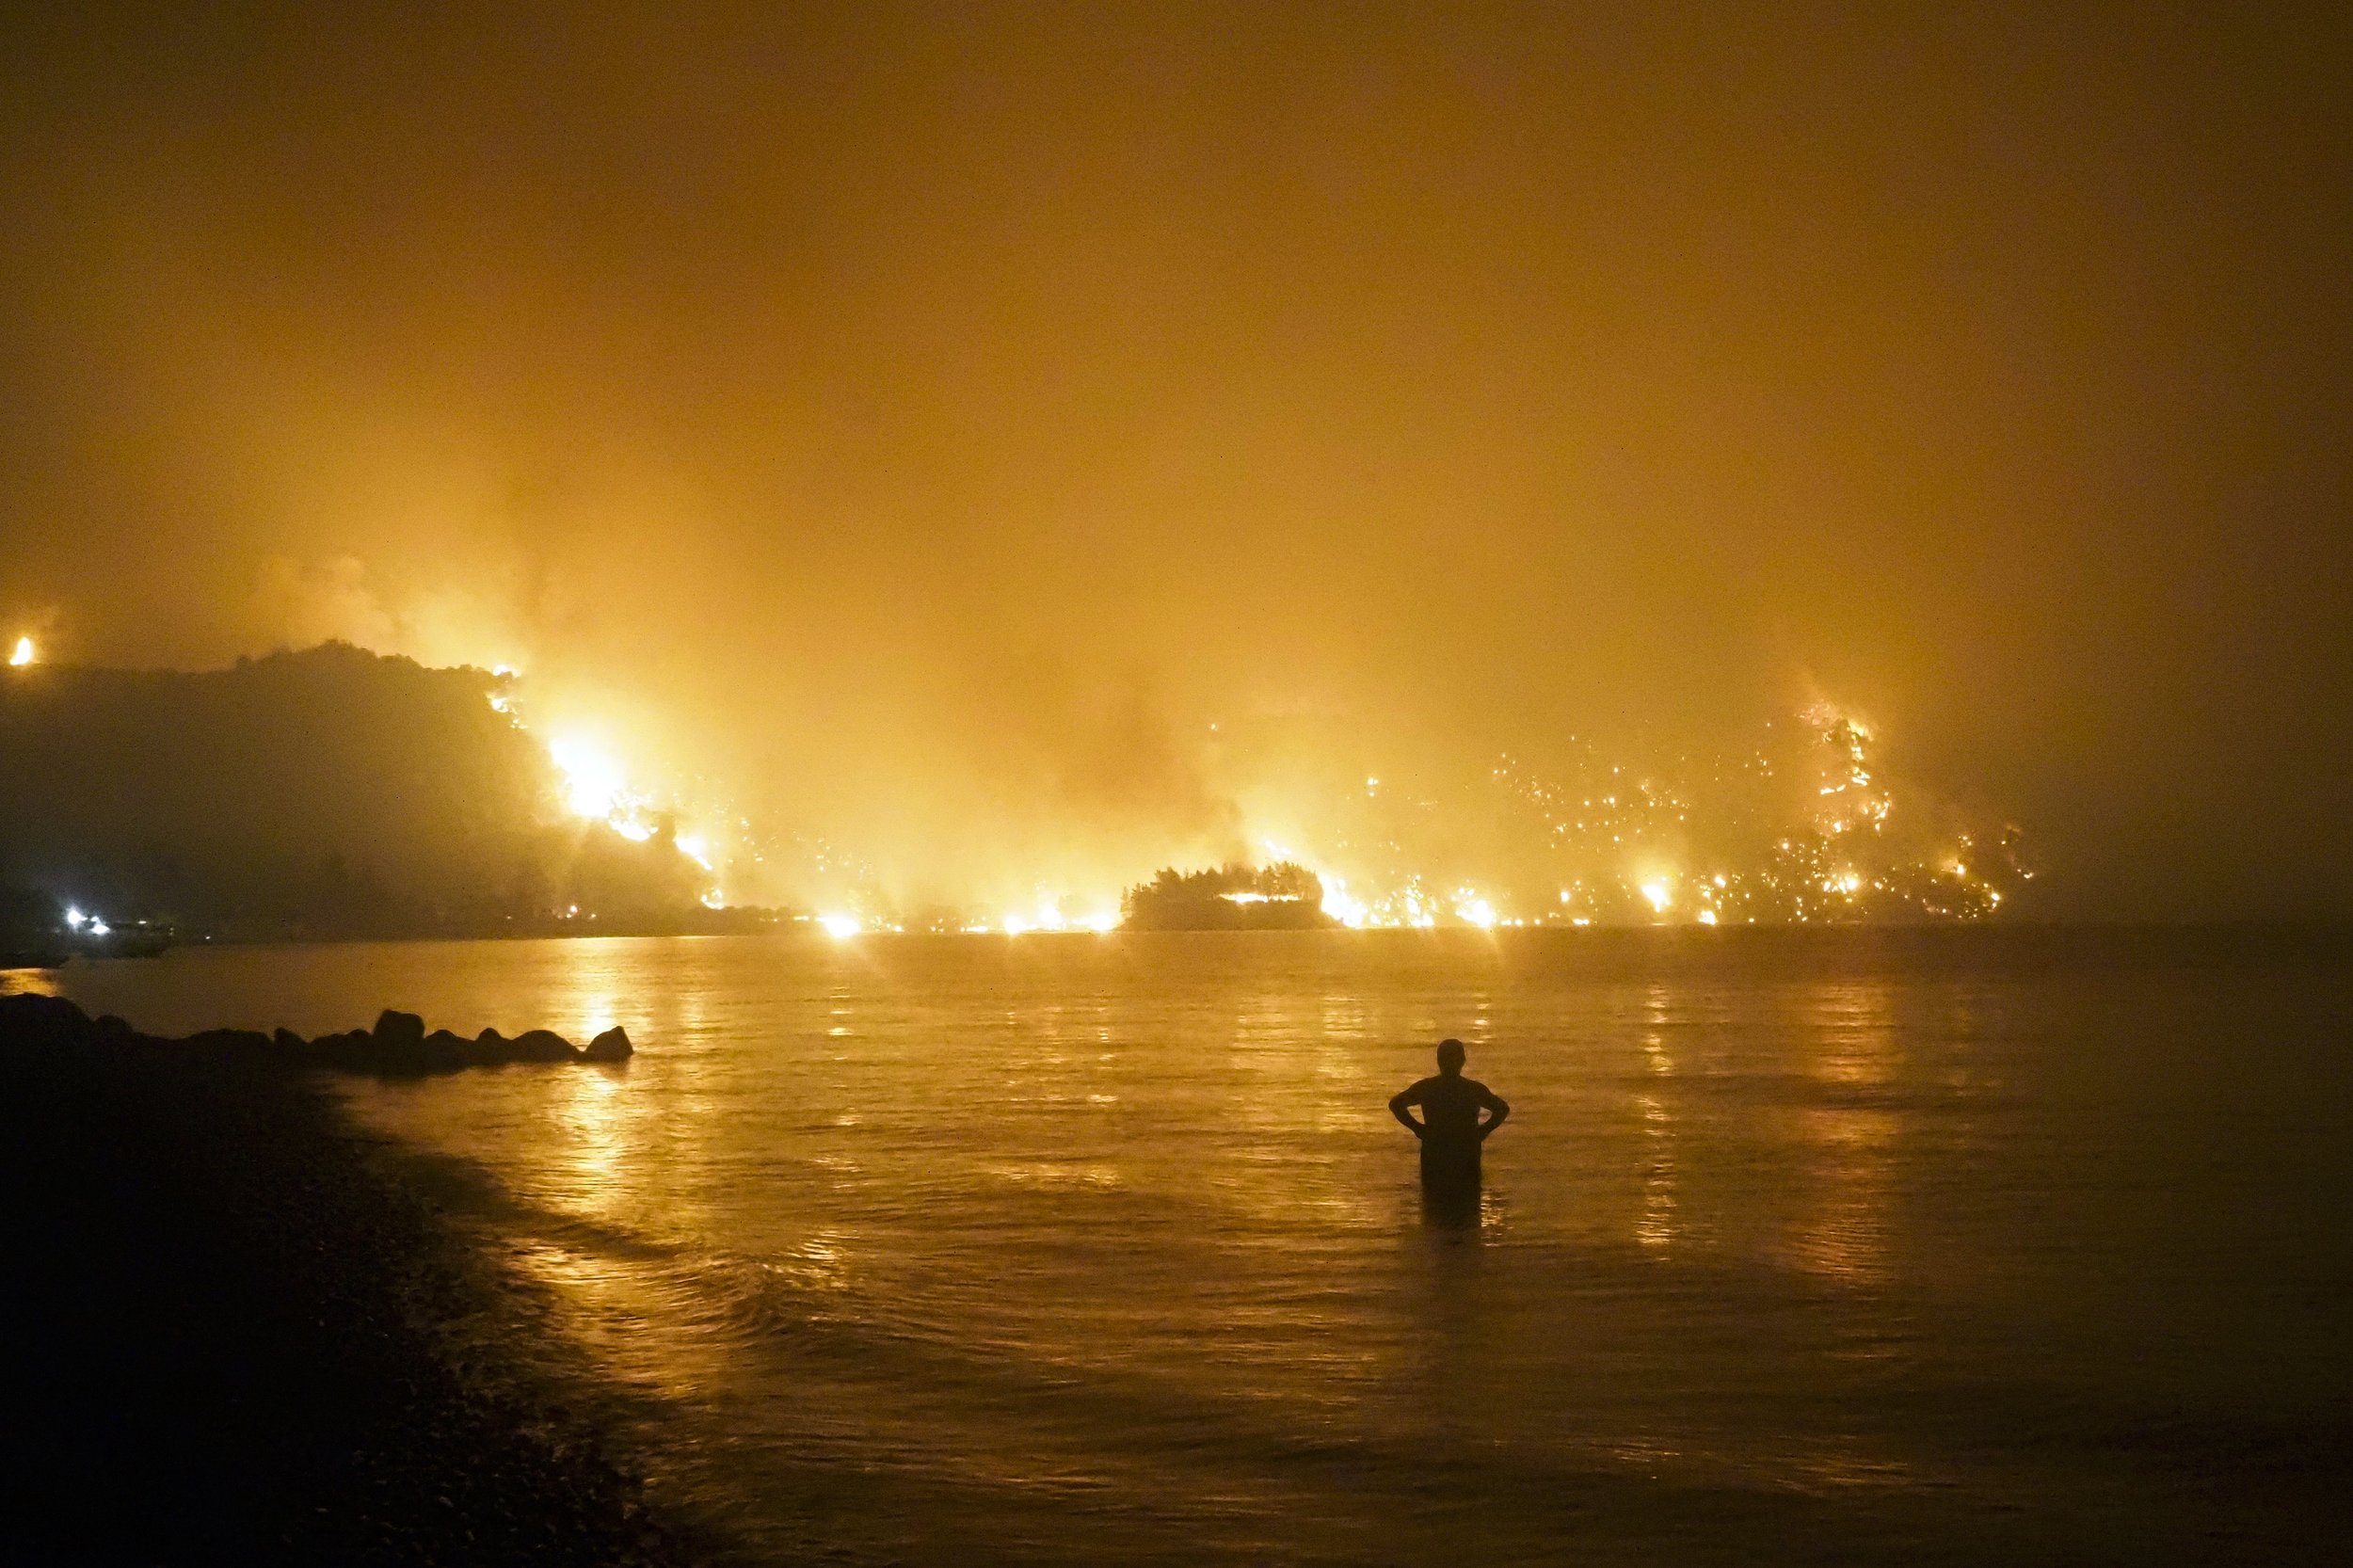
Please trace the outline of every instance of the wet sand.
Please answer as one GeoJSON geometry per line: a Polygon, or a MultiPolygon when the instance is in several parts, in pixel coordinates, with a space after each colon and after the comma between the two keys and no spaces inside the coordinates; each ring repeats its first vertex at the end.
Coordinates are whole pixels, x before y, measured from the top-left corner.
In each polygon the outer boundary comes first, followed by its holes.
{"type": "Polygon", "coordinates": [[[650,1509],[591,1382],[550,1384],[543,1346],[528,1376],[498,1350],[504,1336],[535,1333],[530,1302],[464,1231],[447,1223],[395,1151],[353,1130],[312,1076],[215,1050],[72,1037],[10,998],[0,1001],[0,1123],[13,1356],[8,1419],[20,1455],[8,1473],[13,1551],[39,1561],[661,1564],[706,1558],[708,1545],[650,1509]]]}

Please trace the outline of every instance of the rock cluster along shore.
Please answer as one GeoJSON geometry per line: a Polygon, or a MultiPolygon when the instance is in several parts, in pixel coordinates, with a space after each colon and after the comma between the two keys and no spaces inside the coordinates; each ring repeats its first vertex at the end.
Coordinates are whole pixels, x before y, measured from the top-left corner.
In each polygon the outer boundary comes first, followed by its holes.
{"type": "Polygon", "coordinates": [[[200,1036],[196,1047],[120,1032],[52,998],[0,996],[0,1235],[7,1238],[10,1362],[4,1408],[15,1440],[0,1478],[10,1563],[233,1564],[240,1568],[660,1568],[744,1560],[647,1489],[644,1460],[655,1407],[607,1383],[501,1239],[458,1212],[491,1192],[355,1124],[325,1073],[289,1065],[267,1035],[200,1036]]]}
{"type": "Polygon", "coordinates": [[[209,1030],[176,1040],[145,1035],[111,1014],[93,1019],[68,999],[30,994],[0,997],[0,1037],[33,1039],[59,1045],[172,1048],[184,1051],[216,1052],[252,1059],[273,1059],[290,1065],[392,1075],[414,1075],[522,1063],[622,1064],[634,1053],[625,1031],[617,1026],[596,1035],[585,1048],[577,1048],[551,1030],[531,1030],[510,1038],[490,1028],[470,1038],[444,1029],[427,1032],[420,1015],[387,1009],[372,1028],[307,1038],[282,1028],[273,1034],[232,1029],[209,1030]]]}

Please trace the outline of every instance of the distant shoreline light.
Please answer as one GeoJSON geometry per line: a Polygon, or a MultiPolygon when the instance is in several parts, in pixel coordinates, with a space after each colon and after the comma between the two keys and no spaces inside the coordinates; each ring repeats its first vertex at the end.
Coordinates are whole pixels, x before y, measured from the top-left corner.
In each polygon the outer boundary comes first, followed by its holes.
{"type": "Polygon", "coordinates": [[[38,652],[34,640],[28,635],[20,635],[16,640],[8,662],[10,666],[21,668],[29,666],[37,662],[38,652]]]}

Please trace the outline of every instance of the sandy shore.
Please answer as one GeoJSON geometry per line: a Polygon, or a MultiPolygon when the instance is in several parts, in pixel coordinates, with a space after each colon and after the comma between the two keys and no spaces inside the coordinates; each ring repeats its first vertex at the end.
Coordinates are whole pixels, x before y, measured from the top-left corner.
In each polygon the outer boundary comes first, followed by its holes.
{"type": "Polygon", "coordinates": [[[12,1551],[38,1561],[653,1564],[699,1560],[708,1549],[645,1505],[635,1475],[600,1422],[575,1408],[576,1393],[533,1382],[498,1355],[502,1333],[528,1332],[493,1269],[389,1157],[349,1127],[313,1076],[231,1053],[75,1035],[60,1014],[0,1000],[0,1124],[12,1337],[8,1421],[20,1455],[8,1475],[12,1551]]]}

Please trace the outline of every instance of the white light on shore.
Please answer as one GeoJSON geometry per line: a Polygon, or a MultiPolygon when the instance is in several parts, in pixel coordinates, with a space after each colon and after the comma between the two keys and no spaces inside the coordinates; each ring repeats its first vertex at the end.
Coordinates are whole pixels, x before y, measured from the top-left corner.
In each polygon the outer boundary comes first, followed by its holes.
{"type": "Polygon", "coordinates": [[[844,939],[859,935],[863,928],[862,923],[856,916],[840,913],[820,915],[819,922],[828,935],[838,939],[844,939]]]}
{"type": "Polygon", "coordinates": [[[37,650],[33,640],[27,635],[21,635],[16,641],[8,660],[10,665],[16,667],[29,666],[37,661],[37,650]]]}

